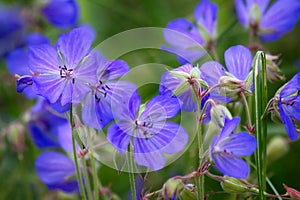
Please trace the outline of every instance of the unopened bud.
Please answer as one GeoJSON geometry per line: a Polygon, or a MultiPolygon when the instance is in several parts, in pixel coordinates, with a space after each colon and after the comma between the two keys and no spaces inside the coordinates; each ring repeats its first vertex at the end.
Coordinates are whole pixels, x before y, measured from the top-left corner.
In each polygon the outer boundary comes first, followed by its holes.
{"type": "Polygon", "coordinates": [[[211,118],[213,122],[214,123],[220,127],[221,129],[224,125],[225,118],[231,119],[232,117],[231,113],[230,112],[225,106],[219,104],[217,105],[212,107],[212,108],[210,112],[211,118]]]}
{"type": "Polygon", "coordinates": [[[181,200],[197,200],[196,188],[195,186],[189,187],[191,186],[185,186],[185,187],[180,193],[178,196],[178,199],[181,200]]]}
{"type": "Polygon", "coordinates": [[[280,136],[276,136],[271,139],[267,146],[267,155],[268,161],[269,163],[276,160],[281,157],[288,152],[289,148],[288,144],[287,143],[286,139],[280,136]]]}
{"type": "Polygon", "coordinates": [[[225,96],[231,97],[231,98],[235,99],[239,97],[239,93],[243,91],[244,90],[244,86],[243,81],[240,80],[230,76],[222,76],[221,78],[220,76],[219,83],[224,86],[219,89],[220,93],[221,94],[225,96]]]}
{"type": "Polygon", "coordinates": [[[300,192],[294,189],[289,187],[284,184],[283,183],[284,188],[288,191],[287,192],[292,199],[293,200],[300,200],[300,192]]]}
{"type": "Polygon", "coordinates": [[[221,182],[221,186],[223,189],[225,191],[229,193],[237,193],[252,192],[257,193],[260,191],[257,188],[253,187],[248,183],[242,180],[230,177],[227,177],[225,176],[223,181],[221,182]]]}
{"type": "Polygon", "coordinates": [[[281,70],[280,70],[278,66],[280,62],[278,59],[279,59],[279,56],[277,56],[266,54],[266,62],[267,78],[270,82],[274,82],[278,80],[284,81],[285,80],[284,76],[280,75],[281,70]]]}
{"type": "Polygon", "coordinates": [[[172,179],[172,178],[168,180],[167,181],[164,185],[163,187],[162,194],[166,199],[170,199],[177,195],[184,187],[183,183],[181,179],[172,179]]]}
{"type": "Polygon", "coordinates": [[[197,67],[193,67],[191,71],[190,72],[191,77],[198,78],[199,78],[201,73],[199,68],[197,67]]]}

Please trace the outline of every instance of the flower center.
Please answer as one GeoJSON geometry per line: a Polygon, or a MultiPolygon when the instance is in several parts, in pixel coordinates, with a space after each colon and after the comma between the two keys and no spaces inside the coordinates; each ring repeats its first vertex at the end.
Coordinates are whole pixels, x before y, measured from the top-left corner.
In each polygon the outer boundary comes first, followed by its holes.
{"type": "Polygon", "coordinates": [[[103,83],[100,79],[99,82],[97,86],[96,87],[95,100],[96,98],[97,102],[100,102],[101,98],[105,98],[106,97],[109,90],[111,90],[111,89],[108,85],[104,84],[103,83]]]}
{"type": "Polygon", "coordinates": [[[73,71],[75,70],[71,69],[66,69],[68,68],[64,65],[65,66],[59,66],[60,72],[60,74],[61,78],[65,78],[69,80],[69,79],[73,79],[72,80],[73,85],[75,82],[75,78],[73,76],[73,71]]]}

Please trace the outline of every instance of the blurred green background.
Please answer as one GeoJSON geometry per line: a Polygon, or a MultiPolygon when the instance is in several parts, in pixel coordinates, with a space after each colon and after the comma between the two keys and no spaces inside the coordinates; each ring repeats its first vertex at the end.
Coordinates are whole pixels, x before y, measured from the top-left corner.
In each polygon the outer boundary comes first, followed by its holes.
{"type": "MultiPolygon", "coordinates": [[[[2,60],[0,70],[0,160],[0,199],[20,200],[43,199],[47,200],[54,199],[72,199],[76,196],[66,195],[58,191],[48,191],[46,187],[39,179],[34,170],[34,161],[40,151],[35,147],[28,136],[26,126],[24,113],[29,111],[34,102],[17,93],[15,89],[15,78],[9,74],[5,66],[5,60],[2,60]]],[[[81,17],[80,22],[84,24],[89,24],[95,29],[97,36],[94,46],[108,38],[123,31],[140,27],[165,27],[170,20],[180,17],[184,17],[193,20],[193,11],[199,1],[191,0],[178,1],[170,0],[80,0],[81,17]]],[[[289,149],[288,153],[268,165],[268,175],[280,194],[286,193],[282,185],[284,183],[300,191],[300,155],[300,141],[289,143],[289,149]]],[[[217,41],[217,51],[223,63],[223,52],[230,46],[240,44],[247,45],[248,39],[248,32],[238,23],[235,14],[233,1],[214,0],[219,5],[218,26],[219,39],[217,41]]],[[[293,31],[283,36],[279,41],[263,44],[272,54],[281,55],[282,62],[280,68],[288,81],[299,69],[295,63],[300,57],[300,22],[293,31]]],[[[195,156],[195,152],[191,150],[186,152],[180,159],[164,169],[149,175],[146,189],[153,191],[160,188],[169,177],[176,175],[182,175],[195,169],[197,161],[195,156]]],[[[121,57],[132,67],[145,63],[161,63],[175,68],[179,66],[175,56],[166,53],[158,50],[145,49],[132,52],[121,57]]],[[[99,171],[99,177],[103,185],[124,199],[128,199],[129,189],[128,174],[120,173],[103,165],[99,171]]],[[[229,196],[223,194],[218,182],[207,179],[206,191],[210,194],[208,199],[225,199],[229,196]]],[[[283,125],[270,122],[269,131],[269,136],[279,135],[287,138],[283,125]]],[[[42,32],[54,42],[62,31],[44,24],[42,32]]],[[[157,93],[157,86],[145,87],[141,89],[142,97],[147,98],[157,93]]],[[[283,82],[270,83],[268,93],[271,98],[283,82]]],[[[10,4],[17,3],[23,6],[30,6],[34,1],[11,1],[7,0],[3,2],[10,4]]]]}

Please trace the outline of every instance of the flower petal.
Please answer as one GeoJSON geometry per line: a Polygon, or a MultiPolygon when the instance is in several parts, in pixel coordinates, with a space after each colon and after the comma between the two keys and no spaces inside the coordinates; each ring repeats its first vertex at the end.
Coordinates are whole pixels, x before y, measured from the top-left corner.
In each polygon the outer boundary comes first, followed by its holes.
{"type": "Polygon", "coordinates": [[[35,162],[35,167],[38,175],[43,182],[47,184],[52,184],[59,183],[66,179],[68,177],[74,174],[75,174],[75,166],[72,160],[68,157],[63,154],[55,152],[50,151],[48,152],[44,152],[39,155],[35,162]]]}
{"type": "Polygon", "coordinates": [[[226,118],[224,123],[224,127],[222,129],[218,138],[218,142],[219,141],[227,137],[234,132],[235,128],[236,128],[240,121],[240,117],[234,117],[230,120],[226,118]]]}
{"type": "Polygon", "coordinates": [[[175,97],[173,97],[165,95],[161,95],[153,98],[146,104],[145,109],[141,115],[140,118],[141,121],[147,121],[154,122],[165,121],[165,120],[173,117],[177,114],[180,109],[180,105],[178,99],[175,97]]]}
{"type": "Polygon", "coordinates": [[[191,47],[204,45],[204,41],[199,32],[199,31],[196,26],[187,20],[183,18],[179,18],[169,22],[167,26],[164,30],[164,36],[166,41],[170,44],[175,47],[180,47],[185,49],[191,47]]]}
{"type": "Polygon", "coordinates": [[[281,91],[280,94],[280,99],[287,97],[293,94],[293,93],[297,93],[300,89],[300,73],[298,73],[289,81],[288,82],[281,91]]]}
{"type": "Polygon", "coordinates": [[[283,105],[280,104],[278,105],[280,113],[280,117],[282,121],[285,126],[286,131],[288,135],[291,140],[296,140],[298,137],[298,133],[294,124],[291,118],[288,114],[284,112],[283,105]]]}
{"type": "Polygon", "coordinates": [[[6,64],[8,69],[11,74],[17,74],[22,76],[25,75],[29,75],[31,74],[28,66],[28,55],[26,50],[22,48],[17,48],[9,53],[6,60],[6,64]]]}
{"type": "Polygon", "coordinates": [[[228,72],[232,74],[237,78],[241,80],[245,80],[249,73],[251,68],[252,62],[252,55],[249,49],[241,45],[236,45],[238,46],[229,47],[231,48],[227,49],[224,56],[225,56],[225,61],[228,72]]]}
{"type": "Polygon", "coordinates": [[[29,67],[34,73],[43,74],[55,74],[59,75],[59,67],[60,65],[58,61],[58,55],[56,50],[51,46],[47,44],[42,44],[40,45],[31,46],[29,47],[28,56],[28,63],[29,67]]]}
{"type": "Polygon", "coordinates": [[[64,181],[59,183],[51,184],[47,184],[47,188],[48,186],[49,190],[52,190],[59,189],[67,193],[70,193],[75,191],[79,193],[80,189],[79,191],[79,186],[77,181],[76,180],[72,180],[70,181],[64,181]]]}
{"type": "Polygon", "coordinates": [[[220,153],[214,153],[212,154],[213,158],[212,158],[216,165],[216,168],[225,175],[227,176],[231,176],[231,177],[244,179],[247,178],[248,175],[250,170],[248,164],[243,160],[237,157],[235,157],[231,155],[220,153]]]}
{"type": "Polygon", "coordinates": [[[144,153],[145,148],[147,148],[147,144],[145,144],[146,140],[144,139],[139,139],[135,138],[133,139],[134,151],[134,158],[136,163],[142,166],[145,166],[150,168],[151,170],[156,171],[164,167],[166,162],[164,156],[158,151],[149,151],[147,150],[145,151],[149,153],[144,153]]]}
{"type": "Polygon", "coordinates": [[[257,144],[256,141],[255,137],[246,132],[240,132],[238,133],[233,135],[224,139],[225,140],[220,141],[218,145],[220,149],[220,151],[227,150],[225,151],[229,152],[235,156],[248,156],[252,154],[256,149],[257,144]]]}
{"type": "Polygon", "coordinates": [[[50,43],[49,39],[42,34],[35,32],[37,33],[32,33],[28,34],[26,38],[26,42],[28,46],[34,45],[45,44],[50,44],[50,43]]]}
{"type": "MultiPolygon", "coordinates": [[[[124,154],[127,149],[128,146],[130,142],[130,135],[126,133],[115,123],[109,126],[107,133],[107,138],[110,143],[116,148],[120,151],[121,154],[124,154]]],[[[126,127],[130,129],[131,129],[130,124],[126,127]]]]}
{"type": "Polygon", "coordinates": [[[243,26],[248,27],[249,23],[248,25],[248,13],[247,8],[244,2],[244,0],[235,0],[235,5],[238,19],[243,26]]]}
{"type": "Polygon", "coordinates": [[[48,21],[51,24],[60,28],[67,28],[71,26],[75,25],[76,22],[79,16],[79,9],[77,4],[76,1],[72,0],[50,0],[48,4],[44,7],[42,8],[42,12],[48,21]]]}
{"type": "Polygon", "coordinates": [[[83,27],[76,28],[69,32],[70,33],[60,35],[60,36],[57,43],[57,47],[63,56],[63,57],[68,68],[72,69],[76,68],[81,61],[89,52],[92,42],[94,38],[94,34],[91,28],[83,26],[83,27]]]}
{"type": "Polygon", "coordinates": [[[100,80],[103,82],[107,80],[110,80],[115,79],[121,77],[126,74],[129,70],[129,66],[128,65],[125,61],[121,60],[108,60],[110,61],[106,61],[102,62],[101,66],[98,67],[97,74],[100,80]]]}
{"type": "Polygon", "coordinates": [[[218,6],[214,3],[211,2],[207,0],[202,0],[196,7],[194,12],[194,16],[198,24],[199,25],[203,27],[210,35],[211,37],[214,36],[214,32],[216,27],[217,19],[218,6]]]}

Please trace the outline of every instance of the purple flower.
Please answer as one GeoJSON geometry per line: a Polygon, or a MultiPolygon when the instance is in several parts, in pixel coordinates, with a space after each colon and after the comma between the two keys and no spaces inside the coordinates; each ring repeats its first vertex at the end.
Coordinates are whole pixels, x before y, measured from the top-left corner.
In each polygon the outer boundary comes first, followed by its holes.
{"type": "Polygon", "coordinates": [[[17,92],[22,93],[28,98],[35,98],[37,97],[36,93],[36,89],[33,82],[32,75],[28,66],[28,54],[27,47],[33,45],[44,44],[48,44],[50,40],[41,34],[37,33],[32,33],[26,36],[26,46],[22,48],[22,47],[17,48],[9,53],[6,59],[6,64],[8,69],[11,74],[15,75],[20,76],[17,80],[17,92]]]}
{"type": "Polygon", "coordinates": [[[0,58],[2,57],[11,50],[18,46],[19,45],[23,42],[25,29],[25,24],[20,13],[21,13],[19,9],[15,7],[7,7],[2,5],[4,4],[0,4],[0,27],[1,25],[0,34],[0,58]]]}
{"type": "Polygon", "coordinates": [[[219,135],[214,137],[211,142],[210,147],[210,156],[212,160],[213,160],[215,164],[217,169],[225,175],[237,178],[246,178],[248,175],[250,170],[248,164],[242,159],[238,156],[248,156],[252,154],[256,149],[256,139],[252,136],[246,132],[241,132],[233,134],[234,130],[239,123],[240,119],[239,117],[235,117],[230,120],[226,119],[223,127],[219,135]]]}
{"type": "Polygon", "coordinates": [[[164,31],[164,35],[165,39],[172,47],[161,47],[165,50],[175,54],[179,57],[179,61],[183,64],[187,62],[191,62],[195,61],[201,57],[205,52],[202,45],[209,46],[211,42],[215,39],[216,35],[217,15],[218,9],[217,5],[207,0],[202,0],[196,7],[194,12],[194,16],[196,21],[196,25],[187,20],[183,18],[180,18],[170,21],[164,31]]]}
{"type": "Polygon", "coordinates": [[[295,126],[294,121],[300,121],[300,100],[299,96],[300,86],[300,73],[298,73],[284,86],[279,95],[278,107],[280,113],[280,117],[285,126],[288,135],[291,140],[296,140],[298,137],[298,133],[295,126]]]}
{"type": "Polygon", "coordinates": [[[29,47],[29,66],[34,75],[33,80],[37,88],[39,94],[47,99],[50,103],[54,103],[60,101],[61,106],[71,103],[77,104],[81,102],[84,96],[90,91],[89,84],[96,84],[97,82],[96,72],[97,68],[96,61],[94,54],[89,54],[90,49],[94,36],[94,35],[91,29],[87,27],[82,27],[71,30],[72,31],[59,37],[57,44],[55,48],[47,44],[33,46],[29,47]]]}
{"type": "Polygon", "coordinates": [[[97,72],[98,82],[94,85],[90,85],[91,91],[87,94],[84,105],[82,109],[82,119],[85,124],[89,126],[93,127],[97,129],[103,129],[107,124],[113,120],[113,109],[118,107],[122,104],[126,104],[126,100],[130,98],[137,89],[135,85],[128,82],[122,81],[114,81],[112,80],[122,76],[130,70],[127,63],[121,60],[107,60],[99,55],[97,58],[97,63],[99,66],[97,72]]]}
{"type": "Polygon", "coordinates": [[[42,13],[49,23],[59,28],[68,28],[75,25],[78,19],[79,15],[79,9],[77,4],[75,0],[48,0],[47,4],[43,7],[41,11],[42,13]]]}
{"type": "Polygon", "coordinates": [[[216,99],[222,98],[219,94],[221,93],[228,96],[232,95],[234,96],[240,92],[240,91],[247,90],[251,89],[252,83],[245,82],[251,70],[252,62],[252,55],[249,49],[241,45],[236,45],[238,46],[233,46],[226,50],[224,55],[225,59],[225,63],[228,71],[226,71],[224,67],[219,63],[214,61],[210,61],[203,64],[200,68],[201,74],[201,78],[211,87],[218,84],[223,84],[224,86],[217,90],[219,92],[212,92],[211,95],[214,95],[216,99]]]}
{"type": "Polygon", "coordinates": [[[123,109],[116,117],[116,123],[112,124],[108,129],[107,137],[111,144],[120,151],[123,155],[129,144],[132,143],[134,150],[134,158],[136,163],[143,166],[146,166],[153,170],[160,170],[166,163],[163,153],[170,154],[176,153],[182,150],[187,142],[188,136],[185,130],[179,125],[173,122],[166,122],[166,120],[175,116],[178,112],[180,108],[178,101],[176,98],[165,96],[157,96],[152,99],[143,107],[141,104],[139,95],[134,95],[130,100],[128,108],[123,109]]]}
{"type": "Polygon", "coordinates": [[[55,112],[45,100],[40,99],[36,105],[33,108],[30,115],[30,119],[28,123],[28,127],[30,136],[35,145],[40,149],[47,148],[62,147],[65,151],[70,152],[72,151],[71,140],[71,128],[69,123],[65,116],[59,114],[55,112]]]}
{"type": "Polygon", "coordinates": [[[291,31],[297,22],[299,18],[300,14],[300,4],[298,0],[280,0],[274,1],[270,6],[270,0],[235,0],[235,2],[238,18],[241,24],[246,27],[251,28],[254,33],[260,35],[264,41],[273,41],[278,39],[287,32],[291,31]]]}
{"type": "Polygon", "coordinates": [[[74,191],[79,192],[79,189],[77,181],[75,177],[75,164],[70,158],[63,154],[58,152],[48,151],[49,152],[44,152],[39,155],[35,162],[35,166],[37,173],[39,177],[48,187],[51,190],[59,189],[69,193],[74,191]]]}

